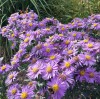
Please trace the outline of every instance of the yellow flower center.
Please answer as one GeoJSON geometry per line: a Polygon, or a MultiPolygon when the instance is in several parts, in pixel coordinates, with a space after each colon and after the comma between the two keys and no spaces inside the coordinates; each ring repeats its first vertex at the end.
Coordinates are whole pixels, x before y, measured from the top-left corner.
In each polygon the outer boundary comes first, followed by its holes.
{"type": "Polygon", "coordinates": [[[27,43],[29,42],[29,38],[25,38],[24,42],[27,43]]]}
{"type": "Polygon", "coordinates": [[[82,26],[82,23],[78,23],[78,26],[82,26]]]}
{"type": "Polygon", "coordinates": [[[12,74],[10,75],[9,76],[10,80],[11,79],[15,76],[12,74]]]}
{"type": "Polygon", "coordinates": [[[3,65],[1,68],[2,71],[6,69],[6,65],[3,65]]]}
{"type": "Polygon", "coordinates": [[[46,48],[46,52],[50,52],[50,48],[46,48]]]}
{"type": "Polygon", "coordinates": [[[91,43],[90,42],[87,46],[89,47],[87,48],[93,48],[93,44],[91,43]]]}
{"type": "Polygon", "coordinates": [[[90,78],[93,78],[94,77],[94,73],[91,72],[89,75],[90,78]]]}
{"type": "Polygon", "coordinates": [[[93,44],[91,43],[90,42],[87,46],[89,47],[87,48],[93,48],[93,44]]]}
{"type": "Polygon", "coordinates": [[[30,86],[34,85],[33,84],[33,82],[32,81],[27,84],[30,86]]]}
{"type": "Polygon", "coordinates": [[[40,26],[43,26],[45,24],[40,23],[40,26]]]}
{"type": "Polygon", "coordinates": [[[31,14],[31,17],[34,18],[34,14],[31,14]]]}
{"type": "Polygon", "coordinates": [[[89,55],[85,55],[86,60],[90,60],[91,58],[91,56],[89,55]]]}
{"type": "Polygon", "coordinates": [[[52,40],[53,38],[53,36],[50,36],[49,39],[52,40]]]}
{"type": "Polygon", "coordinates": [[[14,44],[13,42],[11,46],[14,46],[14,44]]]}
{"type": "Polygon", "coordinates": [[[14,61],[12,61],[11,64],[14,65],[17,63],[14,61]]]}
{"type": "Polygon", "coordinates": [[[73,50],[68,50],[68,54],[72,54],[73,52],[73,50]]]}
{"type": "Polygon", "coordinates": [[[15,36],[14,32],[12,35],[11,33],[11,37],[14,37],[15,36]]]}
{"type": "Polygon", "coordinates": [[[85,75],[85,71],[83,69],[81,72],[80,70],[80,75],[83,76],[85,75]]]}
{"type": "Polygon", "coordinates": [[[60,29],[63,31],[66,29],[63,27],[60,29]]]}
{"type": "Polygon", "coordinates": [[[35,67],[31,70],[35,73],[36,73],[40,70],[36,67],[35,67]]]}
{"type": "Polygon", "coordinates": [[[13,60],[17,61],[15,60],[19,57],[15,56],[14,56],[13,60]]]}
{"type": "Polygon", "coordinates": [[[97,25],[97,23],[94,23],[93,26],[96,27],[97,25]]]}
{"type": "Polygon", "coordinates": [[[29,26],[32,26],[34,24],[30,23],[29,22],[29,26]]]}
{"type": "Polygon", "coordinates": [[[44,46],[48,46],[47,42],[46,44],[45,42],[44,46]]]}
{"type": "Polygon", "coordinates": [[[63,34],[59,34],[60,37],[65,36],[63,34]]]}
{"type": "Polygon", "coordinates": [[[21,99],[26,99],[28,95],[28,93],[26,92],[22,92],[21,95],[21,99]]]}
{"type": "Polygon", "coordinates": [[[46,72],[51,73],[52,71],[52,66],[47,66],[46,71],[46,72]]]}
{"type": "Polygon", "coordinates": [[[29,33],[25,35],[28,37],[31,35],[29,33]]]}
{"type": "Polygon", "coordinates": [[[71,65],[70,62],[65,62],[66,69],[67,67],[68,69],[71,65]]]}
{"type": "Polygon", "coordinates": [[[56,92],[60,89],[59,88],[58,84],[54,84],[52,87],[53,91],[56,92]]]}
{"type": "Polygon", "coordinates": [[[68,40],[66,40],[65,43],[67,45],[71,42],[68,40]]]}
{"type": "Polygon", "coordinates": [[[25,60],[26,59],[30,57],[30,54],[26,54],[25,56],[25,60]]]}
{"type": "Polygon", "coordinates": [[[50,20],[50,18],[45,18],[48,20],[50,20]]]}
{"type": "Polygon", "coordinates": [[[5,29],[4,27],[2,30],[3,33],[7,31],[6,27],[5,29]]]}
{"type": "Polygon", "coordinates": [[[78,56],[73,57],[74,60],[77,61],[79,60],[78,56]]]}
{"type": "Polygon", "coordinates": [[[74,37],[76,37],[76,33],[75,33],[71,35],[74,37]]]}
{"type": "Polygon", "coordinates": [[[38,50],[42,48],[42,45],[40,44],[39,43],[36,47],[38,50]]]}
{"type": "Polygon", "coordinates": [[[86,43],[88,42],[88,39],[84,39],[83,42],[86,43]]]}
{"type": "Polygon", "coordinates": [[[74,23],[73,21],[72,25],[76,24],[74,23]]]}
{"type": "Polygon", "coordinates": [[[46,28],[47,31],[50,31],[50,28],[46,28]]]}
{"type": "Polygon", "coordinates": [[[17,91],[15,87],[14,90],[13,88],[11,92],[14,96],[15,95],[17,91]]]}
{"type": "Polygon", "coordinates": [[[49,57],[51,58],[49,59],[53,60],[57,57],[53,55],[49,57]]]}
{"type": "Polygon", "coordinates": [[[17,51],[20,53],[21,53],[24,51],[22,50],[17,51]]]}

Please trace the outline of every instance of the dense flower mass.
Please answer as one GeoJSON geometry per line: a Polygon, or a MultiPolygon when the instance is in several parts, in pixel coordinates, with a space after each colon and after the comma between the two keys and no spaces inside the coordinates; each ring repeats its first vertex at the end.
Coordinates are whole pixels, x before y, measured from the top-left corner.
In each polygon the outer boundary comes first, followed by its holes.
{"type": "Polygon", "coordinates": [[[61,99],[65,94],[69,88],[75,86],[75,85],[78,81],[81,82],[95,83],[100,84],[100,71],[97,71],[96,65],[100,60],[100,42],[95,39],[89,35],[95,31],[99,32],[100,28],[100,15],[94,15],[90,16],[86,19],[74,18],[71,22],[67,24],[63,24],[58,21],[57,19],[53,18],[46,18],[41,21],[38,21],[38,15],[32,11],[29,12],[20,14],[18,13],[13,14],[9,17],[7,26],[2,27],[0,34],[5,37],[12,43],[11,48],[14,49],[16,48],[16,45],[19,49],[13,57],[12,57],[9,65],[7,64],[0,66],[0,74],[4,75],[4,73],[8,75],[6,79],[5,83],[8,88],[7,91],[7,95],[8,99],[33,99],[37,94],[38,92],[41,96],[44,93],[48,93],[50,99],[61,99]]]}

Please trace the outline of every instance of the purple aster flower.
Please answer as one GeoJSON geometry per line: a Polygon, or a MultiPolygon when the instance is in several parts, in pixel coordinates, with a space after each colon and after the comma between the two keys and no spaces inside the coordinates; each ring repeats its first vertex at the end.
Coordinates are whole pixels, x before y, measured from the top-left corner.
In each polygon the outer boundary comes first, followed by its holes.
{"type": "Polygon", "coordinates": [[[97,78],[98,74],[98,72],[96,72],[95,68],[91,67],[89,67],[86,69],[87,75],[87,80],[86,81],[90,83],[94,83],[97,78]]]}
{"type": "Polygon", "coordinates": [[[31,81],[26,85],[33,89],[36,89],[37,81],[31,81]]]}
{"type": "Polygon", "coordinates": [[[53,77],[54,78],[58,71],[58,64],[52,61],[53,62],[46,63],[42,65],[44,66],[43,69],[42,76],[44,80],[45,80],[49,79],[53,77]]]}
{"type": "Polygon", "coordinates": [[[84,47],[87,43],[88,45],[89,39],[89,38],[84,38],[84,39],[78,42],[79,46],[84,47]]]}
{"type": "Polygon", "coordinates": [[[70,31],[72,32],[68,32],[70,40],[78,40],[82,38],[81,33],[76,31],[70,31]]]}
{"type": "Polygon", "coordinates": [[[7,98],[10,99],[17,99],[16,96],[17,93],[19,93],[19,88],[18,90],[19,86],[18,84],[13,84],[15,85],[10,85],[12,86],[8,87],[7,92],[7,98]]]}
{"type": "Polygon", "coordinates": [[[94,65],[96,61],[93,55],[88,54],[90,53],[85,53],[83,54],[79,54],[79,58],[80,58],[82,64],[88,66],[89,65],[90,66],[94,65]]]}
{"type": "Polygon", "coordinates": [[[77,74],[76,80],[79,80],[80,82],[88,80],[87,79],[86,70],[84,69],[77,71],[76,75],[77,74]]]}
{"type": "Polygon", "coordinates": [[[98,84],[100,84],[100,72],[97,72],[96,79],[95,77],[95,82],[98,84]]]}
{"type": "Polygon", "coordinates": [[[38,60],[35,64],[32,65],[31,63],[31,66],[28,67],[28,72],[27,76],[31,79],[39,78],[38,77],[40,73],[41,75],[43,62],[38,60]]]}
{"type": "Polygon", "coordinates": [[[80,61],[79,55],[75,55],[77,56],[73,56],[72,58],[72,62],[75,66],[76,64],[76,67],[80,67],[82,64],[81,63],[81,59],[80,61]]]}
{"type": "MultiPolygon", "coordinates": [[[[76,48],[72,48],[72,45],[71,48],[68,48],[68,47],[63,50],[62,54],[65,55],[65,58],[68,58],[76,55],[77,53],[78,52],[76,48]]],[[[75,46],[74,45],[74,47],[75,47],[75,46]]]]}
{"type": "Polygon", "coordinates": [[[2,37],[3,35],[5,37],[8,33],[8,31],[7,27],[3,27],[1,30],[2,37]]]}
{"type": "Polygon", "coordinates": [[[31,45],[31,42],[33,39],[32,35],[31,37],[26,37],[23,42],[25,43],[23,44],[30,45],[31,45]]]}
{"type": "Polygon", "coordinates": [[[49,81],[47,85],[53,89],[54,93],[53,95],[52,93],[53,99],[61,99],[64,95],[67,89],[67,87],[65,83],[65,81],[64,83],[61,79],[55,78],[53,78],[50,83],[49,81]]]}
{"type": "Polygon", "coordinates": [[[92,51],[90,52],[97,51],[99,48],[100,50],[100,44],[98,43],[93,42],[89,42],[86,44],[85,45],[83,48],[83,50],[88,51],[92,51]]]}
{"type": "Polygon", "coordinates": [[[43,20],[39,22],[39,26],[37,27],[41,28],[45,28],[49,26],[54,26],[58,24],[58,20],[53,18],[47,18],[43,19],[43,20]]]}
{"type": "Polygon", "coordinates": [[[68,29],[68,27],[64,24],[59,23],[58,25],[58,29],[59,33],[63,33],[63,34],[67,33],[68,29]]]}
{"type": "Polygon", "coordinates": [[[64,60],[63,64],[62,62],[62,67],[60,67],[64,70],[69,70],[74,71],[75,69],[75,67],[74,67],[71,59],[67,60],[64,60]]]}
{"type": "Polygon", "coordinates": [[[61,57],[59,54],[51,54],[47,59],[46,61],[49,62],[47,61],[52,61],[58,63],[60,61],[61,57]]]}
{"type": "Polygon", "coordinates": [[[35,13],[34,12],[32,9],[28,14],[28,17],[32,17],[35,21],[36,20],[38,19],[38,15],[35,13]]]}
{"type": "Polygon", "coordinates": [[[46,28],[46,22],[43,21],[45,20],[41,21],[40,21],[38,25],[39,28],[46,28]]]}
{"type": "Polygon", "coordinates": [[[71,45],[71,41],[72,40],[68,39],[65,38],[63,42],[64,42],[64,46],[68,47],[69,46],[71,45]]]}
{"type": "Polygon", "coordinates": [[[18,72],[14,71],[9,73],[7,78],[5,82],[7,84],[5,85],[10,85],[16,78],[18,74],[18,72]]]}
{"type": "Polygon", "coordinates": [[[99,30],[100,30],[100,24],[98,23],[92,23],[91,27],[90,28],[90,29],[99,30]]]}
{"type": "Polygon", "coordinates": [[[42,29],[42,33],[44,36],[54,34],[56,30],[56,28],[50,27],[48,28],[46,28],[42,29]]]}
{"type": "Polygon", "coordinates": [[[26,49],[22,48],[20,48],[18,52],[16,54],[20,59],[25,53],[26,55],[26,49]]]}
{"type": "Polygon", "coordinates": [[[63,34],[61,33],[59,34],[54,34],[52,38],[52,42],[55,42],[60,41],[65,39],[63,34]]]}
{"type": "Polygon", "coordinates": [[[11,71],[11,66],[9,64],[5,64],[1,66],[0,67],[0,73],[4,74],[5,73],[9,71],[10,69],[11,71]]]}
{"type": "Polygon", "coordinates": [[[11,15],[8,19],[8,23],[13,24],[14,24],[14,23],[17,19],[18,21],[19,15],[18,13],[15,13],[11,15]]]}
{"type": "Polygon", "coordinates": [[[54,53],[54,49],[53,45],[48,43],[44,43],[42,47],[39,52],[41,55],[45,57],[50,56],[50,54],[54,53]],[[44,53],[43,54],[43,52],[44,52],[44,53]]]}
{"type": "Polygon", "coordinates": [[[12,68],[17,68],[19,65],[19,58],[16,54],[11,60],[11,64],[12,68]]]}
{"type": "Polygon", "coordinates": [[[34,95],[33,89],[28,86],[24,86],[20,89],[22,89],[21,92],[17,93],[16,98],[17,99],[33,99],[34,95]]]}
{"type": "Polygon", "coordinates": [[[66,82],[66,85],[68,89],[70,87],[70,85],[74,85],[74,84],[73,71],[69,70],[65,70],[67,71],[64,71],[58,75],[59,79],[60,77],[62,81],[66,82]]]}

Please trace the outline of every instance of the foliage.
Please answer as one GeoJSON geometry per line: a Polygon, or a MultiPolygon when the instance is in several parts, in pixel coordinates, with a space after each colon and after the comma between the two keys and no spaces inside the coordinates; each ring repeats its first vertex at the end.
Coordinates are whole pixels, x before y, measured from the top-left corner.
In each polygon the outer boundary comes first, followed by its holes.
{"type": "Polygon", "coordinates": [[[48,3],[52,11],[52,15],[56,18],[57,18],[64,23],[65,23],[71,20],[76,17],[80,17],[83,18],[88,16],[89,15],[97,13],[100,13],[100,0],[48,0],[48,3]]]}
{"type": "Polygon", "coordinates": [[[24,12],[27,8],[29,9],[33,9],[39,16],[41,20],[44,17],[54,17],[58,19],[62,22],[64,23],[68,22],[74,18],[77,17],[87,17],[89,15],[96,13],[100,13],[100,0],[0,0],[0,25],[6,25],[4,24],[3,24],[7,19],[10,15],[11,14],[20,10],[24,10],[24,12]]]}

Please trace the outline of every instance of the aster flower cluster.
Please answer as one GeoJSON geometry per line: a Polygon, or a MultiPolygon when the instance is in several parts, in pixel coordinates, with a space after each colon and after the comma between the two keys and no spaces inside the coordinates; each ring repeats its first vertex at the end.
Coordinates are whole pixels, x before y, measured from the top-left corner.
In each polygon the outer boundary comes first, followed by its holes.
{"type": "Polygon", "coordinates": [[[2,66],[0,66],[0,74],[5,75],[3,74],[7,74],[7,78],[5,81],[5,83],[8,89],[7,90],[7,95],[8,99],[32,99],[37,97],[37,95],[41,97],[45,97],[45,96],[48,92],[49,96],[48,99],[60,99],[65,96],[66,93],[69,88],[73,88],[78,81],[81,82],[95,83],[100,84],[100,73],[96,66],[99,61],[100,55],[100,42],[93,38],[88,34],[94,30],[100,31],[99,30],[100,22],[100,15],[96,15],[90,16],[86,19],[75,18],[73,21],[67,24],[61,24],[57,19],[53,18],[46,18],[41,21],[38,21],[38,17],[37,14],[32,11],[29,12],[20,14],[18,13],[13,14],[8,20],[8,25],[2,28],[1,31],[2,36],[6,37],[11,41],[13,46],[10,47],[14,48],[17,45],[19,48],[18,52],[11,58],[10,64],[2,64],[2,66]],[[98,28],[96,25],[93,24],[98,24],[98,28]]]}

